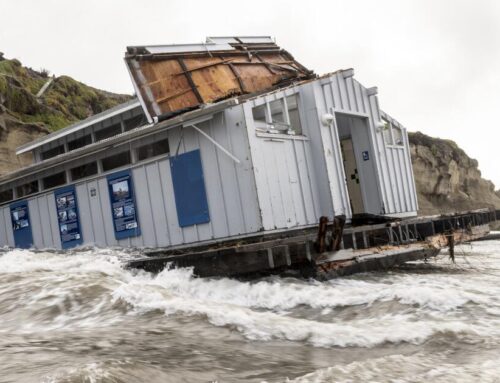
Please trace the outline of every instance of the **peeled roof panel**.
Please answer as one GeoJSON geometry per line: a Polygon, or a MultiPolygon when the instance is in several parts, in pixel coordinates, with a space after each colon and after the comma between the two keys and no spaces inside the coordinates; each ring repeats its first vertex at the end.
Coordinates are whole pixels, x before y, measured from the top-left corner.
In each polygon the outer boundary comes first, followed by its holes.
{"type": "Polygon", "coordinates": [[[129,47],[125,59],[131,77],[148,119],[152,122],[155,118],[162,119],[185,109],[192,109],[204,104],[208,104],[236,96],[271,90],[294,82],[315,77],[314,73],[300,64],[287,52],[276,45],[272,38],[265,36],[247,37],[235,37],[207,38],[216,43],[161,46],[129,47]],[[211,51],[204,48],[213,47],[211,51]]]}

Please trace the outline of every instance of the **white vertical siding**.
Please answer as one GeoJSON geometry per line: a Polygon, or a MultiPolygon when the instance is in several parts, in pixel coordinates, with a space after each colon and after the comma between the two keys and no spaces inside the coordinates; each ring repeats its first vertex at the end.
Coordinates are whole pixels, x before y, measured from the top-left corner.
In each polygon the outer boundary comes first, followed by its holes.
{"type": "MultiPolygon", "coordinates": [[[[366,118],[369,126],[369,139],[370,153],[375,166],[374,171],[376,179],[376,190],[370,190],[370,196],[364,191],[364,199],[368,212],[375,213],[398,214],[415,214],[417,210],[416,196],[406,130],[398,124],[402,129],[405,145],[400,147],[388,147],[384,142],[382,133],[378,128],[382,113],[379,108],[376,92],[371,96],[368,90],[352,78],[352,70],[339,72],[316,83],[321,85],[321,92],[315,92],[317,104],[323,106],[319,113],[339,113],[366,118]]],[[[331,186],[333,203],[336,214],[341,210],[350,213],[349,204],[346,199],[346,186],[344,180],[342,161],[338,139],[337,128],[333,125],[331,129],[321,129],[326,163],[331,186]]]]}
{"type": "Polygon", "coordinates": [[[37,248],[42,249],[50,246],[46,245],[43,240],[42,227],[43,227],[42,218],[40,214],[39,206],[38,202],[39,198],[28,199],[28,205],[30,221],[33,240],[33,246],[37,248]]]}
{"type": "Polygon", "coordinates": [[[252,114],[252,108],[262,102],[267,102],[287,96],[296,92],[293,88],[282,92],[278,92],[244,103],[246,122],[252,157],[256,185],[263,225],[265,230],[281,229],[316,224],[321,214],[327,214],[331,211],[323,211],[320,206],[320,192],[316,181],[317,177],[314,165],[314,156],[311,137],[317,126],[314,116],[308,116],[307,96],[300,92],[299,99],[299,110],[304,137],[297,137],[281,135],[265,135],[256,131],[252,114]]]}
{"type": "MultiPolygon", "coordinates": [[[[200,149],[210,215],[210,222],[183,228],[179,227],[170,167],[169,157],[165,156],[132,166],[132,171],[138,218],[142,235],[116,241],[115,236],[107,179],[103,176],[77,183],[76,190],[79,208],[81,229],[84,245],[155,247],[170,246],[254,233],[262,228],[248,140],[241,105],[214,116],[213,120],[197,125],[229,151],[236,154],[242,163],[238,164],[215,147],[215,145],[191,127],[179,128],[174,128],[167,133],[170,143],[171,155],[175,155],[179,146],[179,154],[196,149],[200,149]]],[[[34,244],[38,248],[61,247],[55,202],[53,193],[45,193],[28,199],[34,244]]],[[[8,227],[1,222],[0,237],[1,243],[13,246],[13,238],[9,240],[10,220],[9,206],[5,206],[3,219],[8,221],[8,227]]]]}
{"type": "Polygon", "coordinates": [[[411,161],[411,157],[407,131],[400,123],[385,113],[380,111],[382,117],[383,117],[396,127],[400,128],[403,136],[403,145],[386,145],[381,139],[384,150],[384,156],[380,156],[385,162],[390,170],[387,177],[382,180],[385,185],[391,189],[392,205],[390,202],[387,213],[392,214],[397,214],[411,212],[416,212],[418,208],[416,189],[411,161]]]}
{"type": "Polygon", "coordinates": [[[10,245],[9,240],[9,227],[11,227],[10,218],[10,212],[8,212],[8,207],[3,207],[1,208],[0,209],[0,247],[10,245]],[[9,221],[8,223],[5,217],[5,212],[9,213],[8,214],[9,221]]]}
{"type": "Polygon", "coordinates": [[[92,245],[97,244],[96,235],[94,229],[94,221],[92,215],[90,200],[92,198],[90,192],[88,183],[76,185],[76,192],[79,210],[79,217],[81,229],[81,233],[87,245],[92,245]]]}
{"type": "Polygon", "coordinates": [[[11,207],[7,206],[3,209],[4,220],[6,225],[7,234],[8,244],[10,247],[14,247],[15,245],[14,233],[13,230],[11,217],[10,208],[11,207]]]}

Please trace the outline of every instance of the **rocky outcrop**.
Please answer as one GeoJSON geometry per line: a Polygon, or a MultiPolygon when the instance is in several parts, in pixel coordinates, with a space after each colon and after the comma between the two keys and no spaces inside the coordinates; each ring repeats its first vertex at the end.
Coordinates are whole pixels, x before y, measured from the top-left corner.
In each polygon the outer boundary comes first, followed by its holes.
{"type": "Polygon", "coordinates": [[[500,208],[500,191],[495,191],[494,184],[490,181],[483,179],[476,160],[471,158],[461,149],[453,141],[430,137],[422,133],[409,133],[413,167],[418,195],[419,207],[419,214],[424,215],[451,212],[489,207],[500,208]]]}

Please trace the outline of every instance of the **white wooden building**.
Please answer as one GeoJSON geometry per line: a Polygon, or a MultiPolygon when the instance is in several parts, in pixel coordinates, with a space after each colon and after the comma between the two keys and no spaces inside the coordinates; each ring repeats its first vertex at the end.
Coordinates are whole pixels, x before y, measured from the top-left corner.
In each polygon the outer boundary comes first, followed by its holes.
{"type": "Polygon", "coordinates": [[[18,148],[17,154],[32,152],[36,161],[32,165],[0,178],[0,246],[68,249],[75,246],[176,247],[316,226],[320,217],[344,214],[350,220],[354,214],[370,214],[402,217],[415,216],[418,208],[406,128],[380,109],[376,88],[366,88],[354,79],[354,70],[350,69],[302,81],[255,95],[237,96],[197,108],[158,122],[151,121],[142,101],[136,99],[18,148]]]}

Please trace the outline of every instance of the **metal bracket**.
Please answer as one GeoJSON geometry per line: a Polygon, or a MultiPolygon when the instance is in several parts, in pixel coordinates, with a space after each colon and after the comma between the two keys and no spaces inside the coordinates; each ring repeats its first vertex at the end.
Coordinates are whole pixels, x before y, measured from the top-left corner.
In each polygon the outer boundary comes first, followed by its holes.
{"type": "Polygon", "coordinates": [[[238,164],[241,164],[240,160],[231,153],[209,135],[193,124],[189,124],[191,125],[186,125],[183,127],[192,127],[211,142],[220,150],[228,156],[234,161],[238,164]]]}

